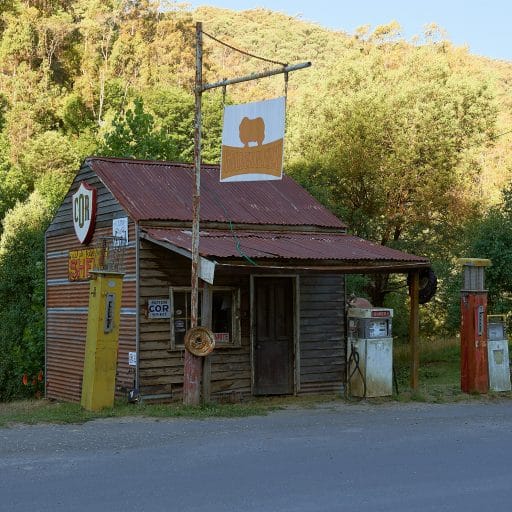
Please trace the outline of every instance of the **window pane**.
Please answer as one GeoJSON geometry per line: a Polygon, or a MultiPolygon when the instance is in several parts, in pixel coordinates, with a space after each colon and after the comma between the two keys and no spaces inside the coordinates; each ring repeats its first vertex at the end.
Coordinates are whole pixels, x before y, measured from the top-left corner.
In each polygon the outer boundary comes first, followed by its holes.
{"type": "MultiPolygon", "coordinates": [[[[173,344],[176,346],[184,344],[184,338],[186,331],[190,329],[191,325],[191,292],[188,290],[172,290],[173,304],[173,316],[172,320],[173,324],[174,337],[173,344]]],[[[201,291],[199,291],[198,306],[198,325],[201,325],[201,291]]]]}
{"type": "Polygon", "coordinates": [[[174,318],[183,318],[187,316],[186,293],[187,292],[173,292],[174,312],[174,318]]]}
{"type": "Polygon", "coordinates": [[[233,313],[232,308],[233,304],[233,293],[230,289],[226,291],[214,291],[212,295],[212,329],[214,333],[221,334],[219,333],[229,334],[229,338],[218,341],[232,341],[232,319],[233,313]]]}

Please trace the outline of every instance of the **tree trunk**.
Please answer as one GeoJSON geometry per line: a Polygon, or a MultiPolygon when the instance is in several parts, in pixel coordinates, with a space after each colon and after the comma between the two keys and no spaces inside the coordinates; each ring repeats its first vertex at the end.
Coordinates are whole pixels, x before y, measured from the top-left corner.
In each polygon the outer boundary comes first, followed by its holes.
{"type": "Polygon", "coordinates": [[[371,280],[367,291],[370,297],[371,302],[373,306],[382,307],[384,303],[384,301],[387,291],[389,280],[389,274],[375,274],[371,280]]]}

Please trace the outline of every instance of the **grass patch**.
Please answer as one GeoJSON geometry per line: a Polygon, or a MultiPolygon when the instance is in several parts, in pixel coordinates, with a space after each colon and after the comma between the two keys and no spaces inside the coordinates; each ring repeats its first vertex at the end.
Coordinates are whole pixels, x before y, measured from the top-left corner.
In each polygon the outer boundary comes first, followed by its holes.
{"type": "Polygon", "coordinates": [[[260,397],[237,403],[214,403],[202,405],[198,407],[186,406],[179,403],[153,405],[144,403],[134,404],[123,402],[117,402],[114,407],[97,412],[86,411],[79,404],[64,402],[53,402],[46,400],[30,400],[4,403],[0,403],[0,429],[18,424],[38,424],[42,423],[59,424],[78,424],[97,419],[122,417],[169,418],[186,418],[197,419],[220,418],[236,418],[260,415],[265,415],[272,411],[280,409],[300,408],[305,409],[339,400],[339,395],[327,394],[326,395],[273,397],[260,397]]]}
{"type": "Polygon", "coordinates": [[[415,401],[435,403],[443,403],[459,401],[470,399],[485,400],[490,400],[502,398],[512,398],[512,393],[508,392],[502,393],[474,394],[470,395],[462,392],[460,388],[460,339],[455,338],[437,338],[420,341],[419,389],[415,391],[410,390],[410,346],[406,343],[395,342],[393,360],[400,394],[393,396],[397,401],[415,401]]]}
{"type": "Polygon", "coordinates": [[[419,390],[414,391],[410,389],[410,346],[406,343],[395,342],[393,358],[399,393],[395,398],[400,401],[441,402],[458,400],[466,396],[460,390],[460,344],[458,338],[434,338],[436,339],[420,340],[419,390]]]}
{"type": "Polygon", "coordinates": [[[187,418],[204,419],[218,417],[243,417],[266,414],[270,411],[278,408],[278,404],[251,402],[236,404],[206,404],[198,407],[186,406],[179,404],[159,405],[143,404],[130,404],[123,402],[116,403],[114,407],[95,412],[86,411],[79,404],[63,402],[52,402],[42,399],[4,403],[0,403],[0,427],[6,427],[16,424],[54,423],[58,424],[81,423],[100,418],[131,417],[170,418],[187,418]]]}
{"type": "MultiPolygon", "coordinates": [[[[193,418],[197,419],[243,417],[266,414],[271,411],[279,409],[308,409],[342,400],[341,394],[327,394],[323,395],[254,398],[240,403],[215,403],[194,407],[187,406],[177,403],[163,405],[117,403],[114,407],[97,412],[84,411],[79,404],[38,400],[0,403],[0,428],[18,424],[55,423],[59,424],[74,423],[81,423],[100,418],[131,417],[166,418],[193,418]]],[[[415,391],[410,390],[410,346],[395,340],[393,357],[399,392],[391,397],[372,398],[365,401],[371,404],[377,404],[394,400],[401,402],[411,402],[446,403],[467,400],[493,401],[512,397],[512,392],[498,393],[490,391],[484,395],[463,393],[460,389],[460,344],[458,338],[439,338],[420,341],[419,389],[415,391]]]]}

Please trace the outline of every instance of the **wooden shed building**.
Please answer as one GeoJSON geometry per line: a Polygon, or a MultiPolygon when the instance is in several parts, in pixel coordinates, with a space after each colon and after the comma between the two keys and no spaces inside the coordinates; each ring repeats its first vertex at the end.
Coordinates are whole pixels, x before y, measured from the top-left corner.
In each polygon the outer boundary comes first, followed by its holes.
{"type": "MultiPolygon", "coordinates": [[[[208,359],[208,392],[214,398],[250,395],[293,394],[340,390],[345,381],[345,274],[349,272],[411,272],[430,266],[427,259],[390,249],[347,234],[345,225],[288,176],[279,181],[219,183],[219,167],[206,165],[202,169],[200,277],[204,287],[209,287],[212,299],[211,322],[217,346],[208,359]]],[[[137,387],[143,400],[177,400],[182,398],[184,358],[184,335],[190,324],[191,236],[193,168],[188,165],[163,162],[93,157],[86,159],[46,233],[46,396],[53,399],[80,401],[88,311],[89,275],[102,242],[115,235],[126,242],[116,387],[119,394],[137,387]]]]}

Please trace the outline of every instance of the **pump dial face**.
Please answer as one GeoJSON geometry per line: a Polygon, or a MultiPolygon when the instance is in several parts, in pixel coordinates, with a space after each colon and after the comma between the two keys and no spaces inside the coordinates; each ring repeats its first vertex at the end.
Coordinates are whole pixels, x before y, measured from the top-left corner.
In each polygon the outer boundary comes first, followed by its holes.
{"type": "Polygon", "coordinates": [[[388,334],[387,330],[388,322],[384,320],[379,321],[373,321],[369,322],[368,329],[368,333],[370,338],[386,337],[388,334]]]}

